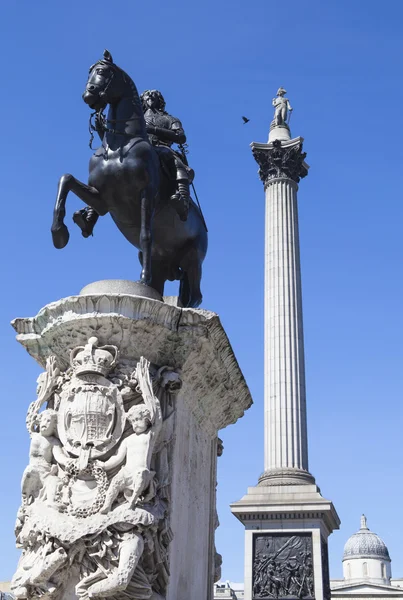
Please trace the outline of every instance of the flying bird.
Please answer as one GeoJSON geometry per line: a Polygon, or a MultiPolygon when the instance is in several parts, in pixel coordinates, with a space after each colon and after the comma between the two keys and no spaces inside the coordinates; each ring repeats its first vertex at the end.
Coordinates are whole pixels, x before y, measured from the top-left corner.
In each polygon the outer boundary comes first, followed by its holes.
{"type": "Polygon", "coordinates": [[[242,124],[245,124],[249,122],[251,120],[247,118],[248,117],[242,116],[243,121],[244,123],[242,124]]]}

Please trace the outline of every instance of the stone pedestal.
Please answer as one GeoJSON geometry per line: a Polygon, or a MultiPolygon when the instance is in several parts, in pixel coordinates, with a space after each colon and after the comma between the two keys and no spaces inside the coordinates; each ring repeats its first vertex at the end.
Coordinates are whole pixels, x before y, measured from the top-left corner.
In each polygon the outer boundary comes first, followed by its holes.
{"type": "Polygon", "coordinates": [[[278,126],[272,123],[270,127],[270,130],[268,139],[268,143],[275,141],[275,140],[286,141],[290,140],[291,136],[290,137],[290,132],[289,125],[285,124],[278,126]]]}
{"type": "Polygon", "coordinates": [[[93,284],[82,295],[69,297],[45,306],[36,317],[13,321],[18,340],[46,370],[39,380],[38,399],[30,405],[27,421],[32,440],[30,464],[26,471],[38,480],[31,488],[24,472],[24,500],[18,516],[17,541],[24,552],[12,585],[17,598],[51,593],[51,597],[64,600],[91,593],[95,598],[108,594],[115,599],[164,598],[171,600],[205,600],[211,596],[216,568],[214,534],[217,521],[215,502],[218,430],[236,421],[252,403],[250,394],[218,316],[205,310],[183,309],[155,300],[123,293],[103,292],[93,284]],[[35,442],[47,445],[48,453],[43,452],[41,467],[37,464],[32,448],[35,442]],[[147,450],[145,464],[130,471],[128,464],[137,464],[143,448],[147,450]],[[56,415],[57,429],[52,432],[42,426],[56,415]],[[118,460],[124,449],[126,460],[118,460]],[[147,424],[138,429],[141,419],[147,424]]]}
{"type": "Polygon", "coordinates": [[[328,600],[330,596],[327,550],[327,538],[334,529],[339,527],[339,519],[331,502],[323,498],[308,468],[308,453],[303,330],[297,199],[298,183],[308,172],[301,137],[290,139],[289,127],[271,127],[268,144],[252,143],[252,152],[259,165],[259,174],[264,184],[266,203],[265,240],[265,413],[264,421],[265,435],[264,471],[257,486],[248,489],[247,495],[231,506],[232,513],[245,525],[245,600],[258,600],[272,597],[328,600]]]}
{"type": "Polygon", "coordinates": [[[231,511],[245,525],[245,600],[256,600],[267,597],[261,593],[265,586],[271,586],[274,592],[277,586],[278,597],[289,598],[314,598],[318,600],[330,600],[327,539],[334,529],[338,529],[340,522],[332,503],[321,496],[319,488],[315,484],[261,485],[249,488],[246,495],[239,501],[231,505],[231,511]]]}

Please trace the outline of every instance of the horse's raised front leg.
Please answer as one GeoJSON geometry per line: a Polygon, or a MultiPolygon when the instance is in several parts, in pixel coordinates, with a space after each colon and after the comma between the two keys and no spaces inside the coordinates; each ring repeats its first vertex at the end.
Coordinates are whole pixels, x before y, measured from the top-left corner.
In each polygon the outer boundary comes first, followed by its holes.
{"type": "Polygon", "coordinates": [[[140,244],[142,255],[142,261],[141,282],[147,285],[149,285],[151,281],[151,255],[152,245],[151,224],[153,212],[153,199],[147,191],[143,190],[141,194],[141,221],[140,244]]]}
{"type": "Polygon", "coordinates": [[[53,221],[51,230],[54,246],[59,249],[63,248],[67,245],[69,238],[69,234],[68,229],[64,223],[66,198],[70,190],[73,192],[84,202],[92,208],[100,215],[105,215],[108,211],[97,189],[87,185],[78,180],[70,174],[65,174],[60,178],[58,188],[57,196],[54,210],[53,221]]]}

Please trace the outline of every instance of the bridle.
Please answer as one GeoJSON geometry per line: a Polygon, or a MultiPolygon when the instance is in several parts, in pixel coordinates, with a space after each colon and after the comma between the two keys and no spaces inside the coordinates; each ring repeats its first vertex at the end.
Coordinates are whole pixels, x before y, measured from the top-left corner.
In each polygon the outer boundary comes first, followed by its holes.
{"type": "Polygon", "coordinates": [[[94,132],[98,131],[92,121],[93,117],[98,114],[99,123],[104,133],[111,133],[116,135],[120,135],[130,137],[132,136],[132,134],[107,127],[104,123],[107,122],[113,123],[126,122],[137,120],[141,120],[141,117],[135,117],[128,119],[106,119],[103,113],[104,109],[100,109],[102,110],[91,112],[89,119],[89,130],[90,136],[89,145],[90,149],[94,150],[92,143],[94,139],[94,132]]]}
{"type": "MultiPolygon", "coordinates": [[[[132,135],[125,132],[118,131],[114,129],[108,127],[103,123],[108,122],[113,123],[133,121],[139,119],[139,117],[135,117],[128,119],[106,119],[103,113],[104,108],[91,113],[89,119],[89,130],[90,136],[89,145],[90,149],[94,150],[92,143],[94,139],[94,131],[98,131],[92,121],[93,117],[98,114],[99,123],[104,133],[111,133],[117,135],[130,136],[132,135]]],[[[99,97],[101,98],[105,97],[106,93],[112,82],[115,76],[116,66],[108,63],[108,67],[112,67],[111,74],[103,90],[99,93],[99,97]]],[[[103,60],[94,65],[91,69],[91,71],[99,64],[105,64],[103,60]]]]}

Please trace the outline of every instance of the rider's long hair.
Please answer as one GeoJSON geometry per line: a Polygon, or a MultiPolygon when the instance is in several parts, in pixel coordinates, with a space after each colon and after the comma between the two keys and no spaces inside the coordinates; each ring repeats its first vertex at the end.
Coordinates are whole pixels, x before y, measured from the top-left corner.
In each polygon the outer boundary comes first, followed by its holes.
{"type": "Polygon", "coordinates": [[[142,104],[143,112],[147,111],[146,98],[147,96],[152,93],[156,95],[158,99],[159,103],[159,105],[158,109],[162,112],[166,113],[165,109],[166,103],[160,91],[156,90],[146,90],[140,95],[140,99],[142,104]]]}

